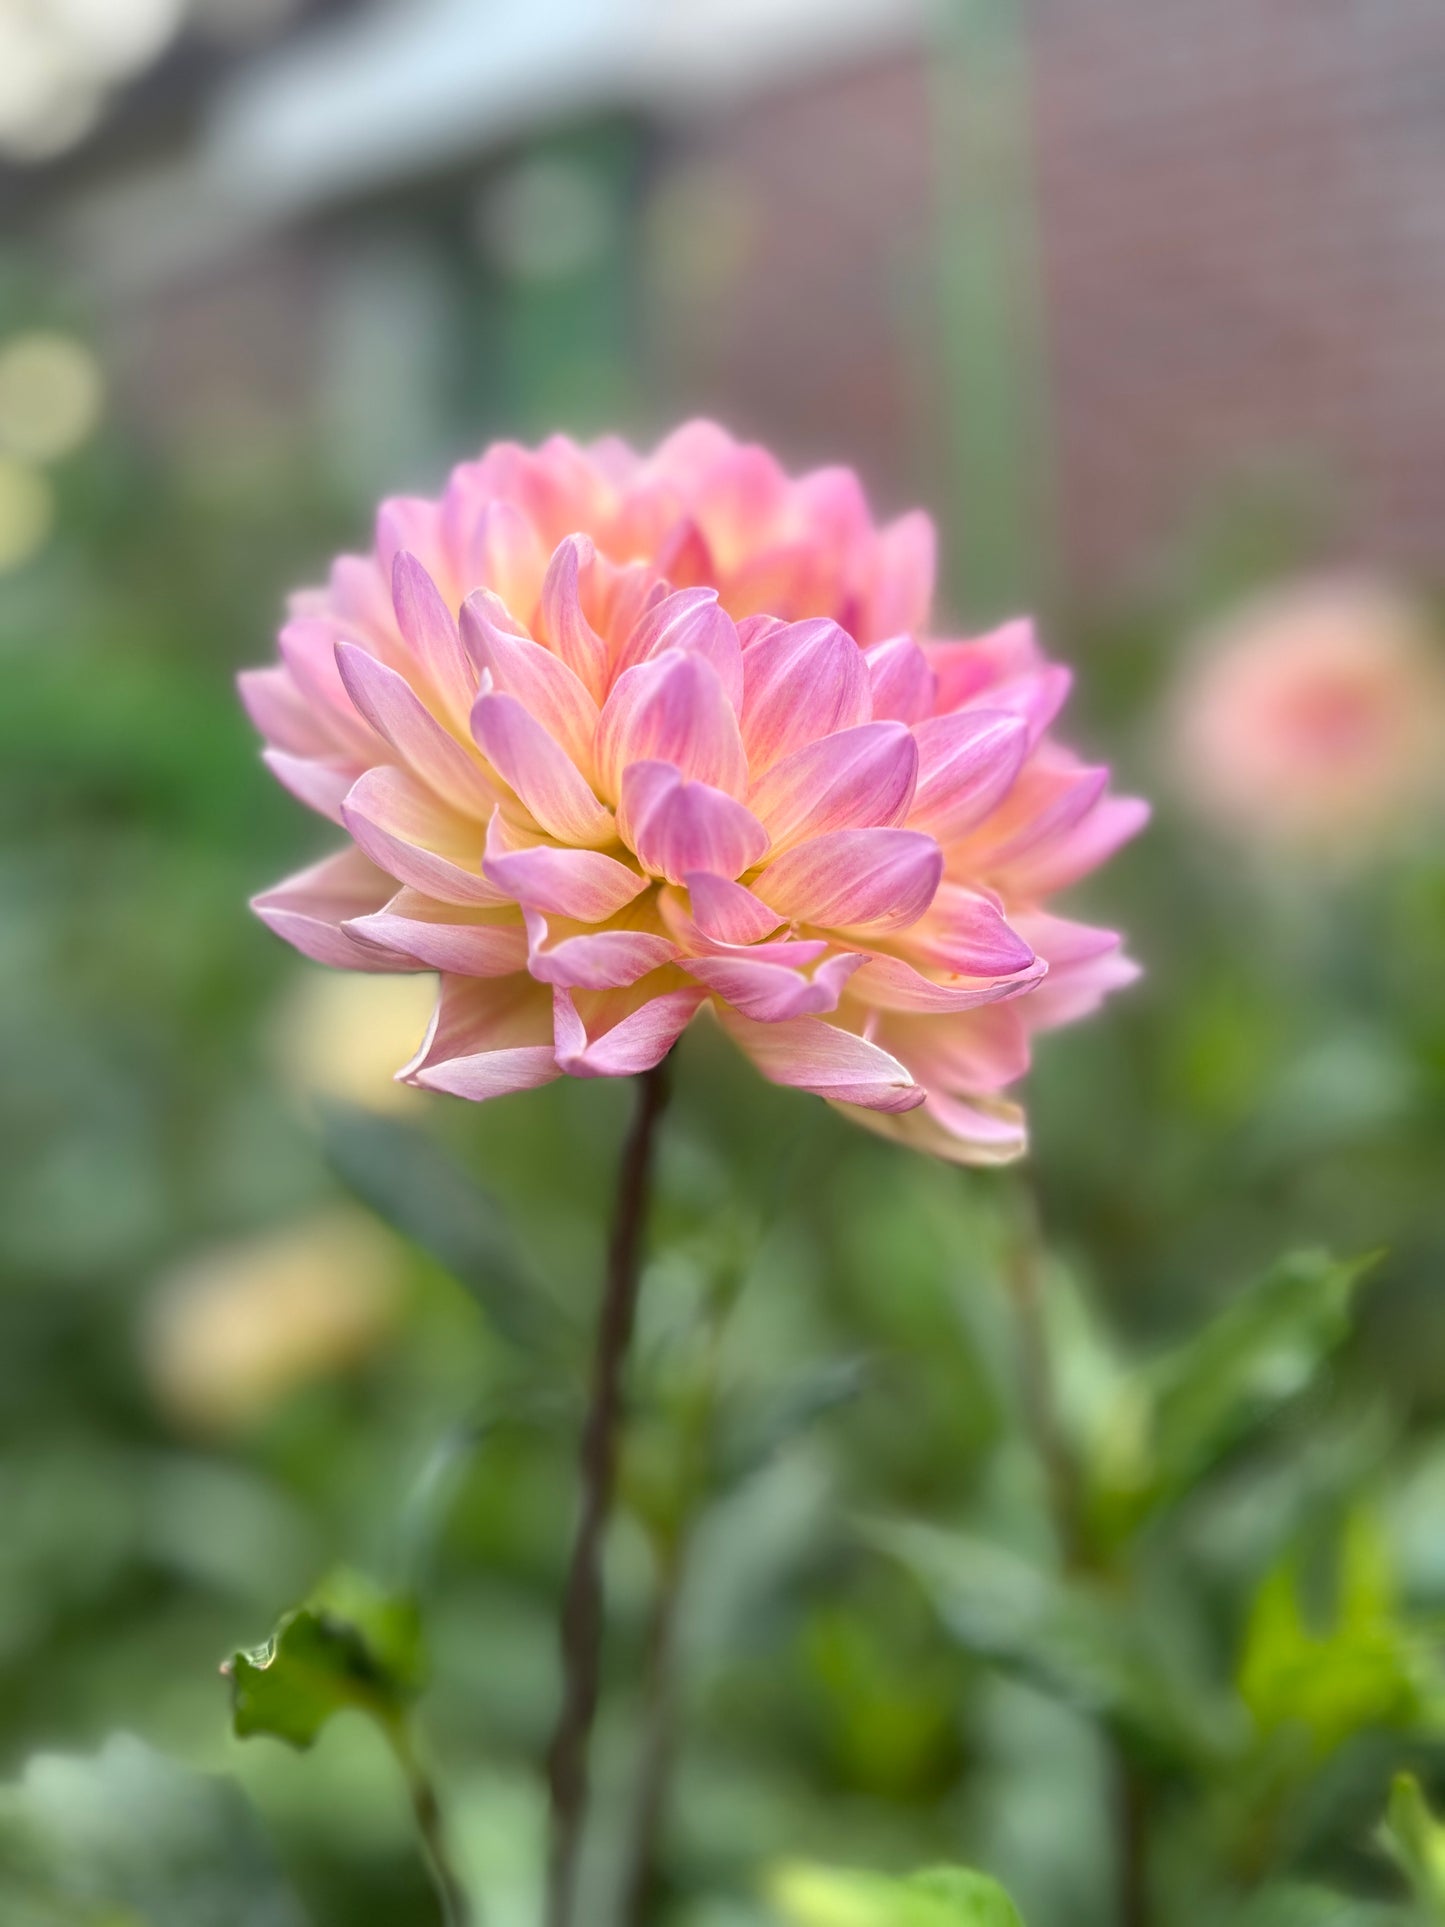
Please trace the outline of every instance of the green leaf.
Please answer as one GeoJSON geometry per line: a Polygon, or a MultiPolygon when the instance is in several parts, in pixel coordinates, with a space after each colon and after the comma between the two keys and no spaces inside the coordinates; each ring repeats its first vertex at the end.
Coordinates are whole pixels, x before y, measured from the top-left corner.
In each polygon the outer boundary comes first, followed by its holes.
{"type": "Polygon", "coordinates": [[[1112,1408],[1109,1423],[1093,1443],[1088,1468],[1092,1511],[1106,1541],[1123,1537],[1146,1517],[1185,1496],[1222,1458],[1310,1386],[1349,1332],[1354,1290],[1377,1256],[1341,1263],[1320,1252],[1288,1255],[1200,1331],[1126,1382],[1112,1408]]]}
{"type": "Polygon", "coordinates": [[[831,1412],[857,1399],[866,1384],[870,1363],[861,1357],[824,1360],[802,1371],[770,1399],[750,1401],[745,1409],[733,1411],[720,1425],[720,1437],[714,1458],[717,1481],[725,1490],[754,1475],[791,1442],[831,1412]]]}
{"type": "Polygon", "coordinates": [[[555,1340],[560,1316],[512,1236],[500,1207],[427,1132],[405,1121],[330,1100],[321,1106],[323,1146],[332,1168],[351,1192],[397,1231],[431,1255],[470,1292],[498,1333],[523,1349],[540,1349],[555,1340]]]}
{"type": "Polygon", "coordinates": [[[1421,1911],[1430,1922],[1445,1922],[1445,1826],[1434,1817],[1414,1776],[1402,1772],[1395,1777],[1381,1835],[1382,1842],[1405,1876],[1421,1911]]]}
{"type": "Polygon", "coordinates": [[[778,1868],[767,1886],[770,1900],[791,1927],[1022,1927],[1021,1918],[1001,1887],[982,1874],[959,1868],[932,1868],[902,1879],[867,1873],[837,1870],[798,1862],[778,1868]]]}
{"type": "Polygon", "coordinates": [[[117,1736],[94,1757],[39,1756],[29,1763],[20,1782],[0,1789],[0,1918],[7,1927],[305,1927],[305,1913],[277,1867],[261,1828],[240,1790],[228,1781],[181,1767],[128,1736],[117,1736]]]}
{"type": "Polygon", "coordinates": [[[1225,1756],[1233,1736],[1206,1696],[1161,1653],[1149,1627],[1137,1623],[1122,1600],[1095,1591],[1085,1584],[1060,1581],[989,1542],[920,1524],[896,1523],[873,1528],[869,1535],[880,1549],[900,1559],[922,1583],[950,1634],[970,1653],[1003,1667],[1082,1712],[1105,1722],[1124,1738],[1161,1762],[1197,1765],[1225,1756]]]}
{"type": "Polygon", "coordinates": [[[1359,1510],[1348,1521],[1340,1548],[1334,1618],[1317,1628],[1309,1623],[1303,1605],[1297,1560],[1286,1557],[1265,1577],[1252,1606],[1239,1667],[1239,1692],[1264,1735],[1291,1728],[1308,1735],[1316,1759],[1327,1757],[1354,1734],[1369,1728],[1435,1732],[1445,1731],[1445,1689],[1432,1641],[1397,1613],[1384,1541],[1369,1515],[1359,1510]]]}
{"type": "Polygon", "coordinates": [[[232,1684],[234,1730],[239,1738],[268,1733],[299,1749],[309,1748],[332,1715],[349,1708],[365,1711],[393,1736],[426,1682],[426,1661],[417,1607],[409,1596],[388,1594],[358,1573],[342,1570],[331,1576],[303,1606],[284,1615],[263,1647],[235,1653],[223,1669],[232,1684]]]}

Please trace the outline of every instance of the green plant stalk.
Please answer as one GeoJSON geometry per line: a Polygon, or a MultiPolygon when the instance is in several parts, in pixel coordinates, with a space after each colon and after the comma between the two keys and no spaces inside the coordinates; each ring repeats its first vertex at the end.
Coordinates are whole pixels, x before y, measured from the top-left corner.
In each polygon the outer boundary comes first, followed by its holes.
{"type": "Polygon", "coordinates": [[[419,1755],[408,1719],[384,1720],[386,1736],[403,1775],[410,1800],[425,1863],[438,1897],[444,1927],[474,1927],[475,1917],[467,1893],[450,1859],[437,1788],[419,1755]]]}

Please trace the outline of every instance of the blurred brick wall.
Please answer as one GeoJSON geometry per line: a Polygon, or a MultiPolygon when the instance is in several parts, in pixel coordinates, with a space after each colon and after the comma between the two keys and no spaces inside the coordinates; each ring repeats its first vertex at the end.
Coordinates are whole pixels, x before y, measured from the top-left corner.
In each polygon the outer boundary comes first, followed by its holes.
{"type": "Polygon", "coordinates": [[[1438,570],[1445,522],[1445,3],[1425,0],[1035,0],[1035,104],[1061,508],[1068,555],[1085,581],[1109,584],[1132,573],[1156,542],[1176,532],[1209,490],[1267,462],[1313,472],[1337,494],[1343,546],[1438,570]]]}
{"type": "MultiPolygon", "coordinates": [[[[1055,492],[1067,580],[1085,594],[1123,590],[1212,503],[1260,476],[1316,499],[1335,547],[1439,572],[1445,516],[1445,0],[1032,0],[1024,12],[1030,36],[1055,492]]],[[[811,457],[858,451],[888,504],[938,486],[934,320],[927,314],[933,217],[926,82],[920,63],[898,60],[758,102],[687,141],[660,259],[680,389],[811,457]],[[685,238],[690,231],[706,240],[690,267],[685,238]]]]}

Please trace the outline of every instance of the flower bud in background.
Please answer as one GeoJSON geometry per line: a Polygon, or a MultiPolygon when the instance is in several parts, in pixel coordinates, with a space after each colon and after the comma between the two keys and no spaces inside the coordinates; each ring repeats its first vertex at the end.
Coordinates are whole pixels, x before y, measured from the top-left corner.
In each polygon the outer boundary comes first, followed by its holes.
{"type": "Polygon", "coordinates": [[[1201,815],[1250,844],[1350,862],[1400,834],[1441,803],[1445,729],[1445,653],[1419,610],[1399,589],[1364,575],[1308,579],[1272,590],[1244,604],[1201,635],[1176,693],[1172,730],[1177,784],[1201,815]]]}
{"type": "Polygon", "coordinates": [[[1023,1112],[1000,1093],[1027,1068],[1032,1033],[1083,1014],[1135,974],[1115,934],[1059,918],[1050,901],[1137,832],[1147,812],[1050,735],[1070,683],[1020,621],[973,640],[931,635],[934,529],[921,513],[878,527],[856,475],[843,468],[790,477],[769,452],[696,421],[645,457],[614,438],[584,447],[558,436],[536,451],[502,444],[454,472],[442,497],[384,502],[370,554],[339,558],[326,587],[295,597],[276,664],[241,679],[276,777],[349,834],[350,846],[256,899],[259,915],[309,957],[358,971],[438,970],[441,992],[429,1034],[403,1074],[419,1087],[479,1100],[571,1077],[623,1076],[650,1070],[705,1008],[768,1080],[819,1094],[873,1128],[961,1162],[999,1163],[1025,1148],[1023,1112]]]}
{"type": "Polygon", "coordinates": [[[391,1327],[400,1304],[405,1266],[399,1249],[387,1233],[361,1212],[337,1208],[287,1228],[196,1254],[159,1282],[150,1302],[143,1337],[145,1371],[158,1404],[175,1423],[195,1432],[228,1433],[257,1421],[301,1385],[343,1373],[371,1355],[391,1327]]]}

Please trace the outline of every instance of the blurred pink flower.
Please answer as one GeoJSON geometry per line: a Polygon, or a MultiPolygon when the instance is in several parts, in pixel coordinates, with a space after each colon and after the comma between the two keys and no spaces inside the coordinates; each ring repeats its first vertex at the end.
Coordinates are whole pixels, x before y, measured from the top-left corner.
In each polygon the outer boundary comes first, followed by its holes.
{"type": "Polygon", "coordinates": [[[1177,692],[1173,736],[1179,782],[1203,814],[1251,841],[1349,859],[1411,819],[1439,787],[1445,747],[1445,663],[1418,610],[1399,591],[1366,576],[1337,576],[1294,582],[1249,601],[1204,635],[1177,692]]]}
{"type": "Polygon", "coordinates": [[[1045,904],[1141,827],[1145,806],[1107,794],[1107,769],[1085,766],[1047,735],[1070,678],[1042,659],[1024,622],[972,641],[929,639],[934,532],[921,513],[878,528],[854,474],[833,468],[790,479],[769,453],[698,421],[643,457],[618,441],[497,447],[455,471],[440,501],[398,498],[381,506],[372,554],[339,558],[326,588],[296,597],[275,666],[244,675],[242,690],[279,780],[348,830],[352,846],[256,899],[258,914],[306,955],[347,969],[441,972],[437,1012],[404,1079],[477,1100],[571,1076],[621,1076],[654,1066],[704,1005],[770,1081],[819,1093],[877,1129],[963,1162],[999,1162],[1023,1150],[1023,1113],[999,1094],[1027,1068],[1031,1032],[1084,1014],[1136,974],[1115,934],[1060,919],[1045,904]]]}

